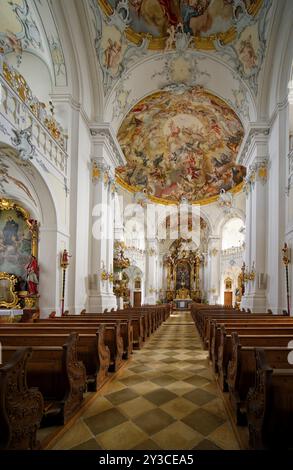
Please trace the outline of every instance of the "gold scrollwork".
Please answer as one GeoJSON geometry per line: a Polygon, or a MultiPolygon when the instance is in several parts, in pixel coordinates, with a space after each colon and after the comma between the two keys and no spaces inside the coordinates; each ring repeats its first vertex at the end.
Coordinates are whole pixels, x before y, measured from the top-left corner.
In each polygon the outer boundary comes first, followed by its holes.
{"type": "MultiPolygon", "coordinates": [[[[15,201],[3,198],[0,198],[0,211],[6,211],[13,210],[23,218],[27,225],[31,235],[31,255],[37,259],[38,255],[38,241],[39,223],[35,220],[30,218],[30,213],[15,201]]],[[[13,290],[17,281],[17,276],[3,272],[0,272],[0,283],[2,279],[7,279],[7,275],[11,277],[11,283],[13,282],[12,288],[13,294],[13,298],[10,292],[11,301],[9,302],[2,300],[3,295],[0,296],[0,306],[7,308],[21,308],[18,303],[23,300],[25,308],[31,308],[37,306],[37,297],[32,295],[29,299],[26,291],[21,291],[17,294],[13,290]]]]}
{"type": "Polygon", "coordinates": [[[19,303],[19,299],[17,294],[15,291],[15,286],[17,282],[17,276],[9,274],[5,272],[0,272],[0,306],[9,309],[16,308],[20,308],[19,303]]]}

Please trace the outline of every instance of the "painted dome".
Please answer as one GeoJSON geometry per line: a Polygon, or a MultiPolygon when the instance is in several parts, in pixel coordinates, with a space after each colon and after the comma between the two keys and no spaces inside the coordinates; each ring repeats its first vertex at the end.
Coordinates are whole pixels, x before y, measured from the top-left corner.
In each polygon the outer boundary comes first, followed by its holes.
{"type": "Polygon", "coordinates": [[[192,203],[215,197],[220,193],[221,189],[227,191],[237,187],[244,180],[245,168],[236,164],[237,153],[244,134],[243,126],[235,113],[224,101],[200,87],[194,87],[179,93],[172,91],[159,91],[145,98],[135,105],[123,121],[118,133],[118,139],[127,161],[127,165],[117,169],[118,180],[129,189],[136,191],[144,190],[147,194],[160,202],[175,203],[185,197],[192,203]]]}

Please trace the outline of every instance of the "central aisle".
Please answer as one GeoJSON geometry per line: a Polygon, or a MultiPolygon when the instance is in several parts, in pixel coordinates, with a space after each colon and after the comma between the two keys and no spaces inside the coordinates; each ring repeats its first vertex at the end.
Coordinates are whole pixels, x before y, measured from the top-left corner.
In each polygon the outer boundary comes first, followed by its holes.
{"type": "Polygon", "coordinates": [[[203,350],[200,339],[189,312],[179,312],[173,314],[159,329],[139,352],[135,350],[132,358],[120,372],[98,393],[96,398],[78,421],[59,440],[53,449],[113,449],[140,449],[144,450],[159,449],[204,449],[208,450],[219,449],[239,449],[238,445],[222,401],[218,394],[217,388],[207,358],[207,352],[203,350]]]}

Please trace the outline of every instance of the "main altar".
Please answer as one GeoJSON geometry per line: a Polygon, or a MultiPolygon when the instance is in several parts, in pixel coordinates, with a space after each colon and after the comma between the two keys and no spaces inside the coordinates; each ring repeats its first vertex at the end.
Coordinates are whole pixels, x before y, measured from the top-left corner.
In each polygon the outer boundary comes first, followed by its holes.
{"type": "Polygon", "coordinates": [[[203,257],[191,240],[185,240],[181,238],[172,243],[169,254],[165,256],[164,262],[167,274],[167,284],[166,297],[167,301],[174,301],[176,308],[186,309],[192,301],[201,302],[202,296],[202,292],[200,288],[200,268],[203,261],[203,257]]]}

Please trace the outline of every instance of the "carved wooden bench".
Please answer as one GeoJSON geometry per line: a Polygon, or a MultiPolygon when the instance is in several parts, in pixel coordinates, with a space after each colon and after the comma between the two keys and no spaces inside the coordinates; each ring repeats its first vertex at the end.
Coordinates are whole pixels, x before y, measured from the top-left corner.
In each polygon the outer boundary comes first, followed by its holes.
{"type": "Polygon", "coordinates": [[[283,326],[293,327],[293,317],[291,320],[282,316],[276,316],[276,318],[269,317],[259,318],[261,317],[256,317],[248,319],[229,319],[211,320],[210,325],[210,334],[208,342],[209,346],[209,358],[212,359],[212,351],[217,351],[219,345],[220,333],[220,328],[222,324],[227,328],[231,330],[236,331],[240,328],[250,327],[260,327],[283,326]]]}
{"type": "Polygon", "coordinates": [[[4,362],[0,367],[0,450],[32,450],[37,449],[41,446],[37,440],[37,433],[43,414],[43,410],[44,404],[42,395],[38,390],[34,389],[28,388],[26,379],[27,369],[27,364],[32,354],[31,348],[20,348],[16,351],[13,351],[8,358],[4,348],[2,352],[2,358],[4,362]]]}
{"type": "Polygon", "coordinates": [[[209,345],[211,330],[212,322],[216,321],[225,323],[230,320],[234,321],[243,320],[248,322],[251,320],[265,320],[266,319],[271,320],[273,315],[265,314],[246,314],[239,313],[234,315],[228,314],[221,314],[214,316],[215,315],[205,318],[204,327],[203,337],[204,347],[209,349],[209,345]]]}
{"type": "Polygon", "coordinates": [[[44,327],[63,327],[75,329],[79,329],[79,333],[92,333],[95,328],[96,330],[101,323],[109,326],[113,326],[120,322],[120,333],[123,344],[123,358],[128,359],[132,353],[133,349],[133,333],[132,320],[127,318],[119,320],[111,315],[107,315],[107,319],[103,314],[100,316],[96,316],[88,317],[84,315],[82,317],[78,315],[63,317],[56,317],[53,319],[43,319],[34,324],[44,327]],[[91,329],[91,331],[87,331],[87,329],[91,329]]]}
{"type": "Polygon", "coordinates": [[[230,334],[234,331],[237,331],[239,335],[268,335],[272,334],[276,335],[280,333],[281,334],[291,334],[293,339],[293,323],[281,322],[275,321],[277,322],[269,323],[265,322],[261,323],[254,323],[247,322],[246,326],[240,325],[238,324],[234,326],[228,323],[217,324],[219,323],[215,322],[212,326],[213,332],[211,336],[211,341],[210,354],[213,367],[214,371],[217,372],[217,368],[218,354],[221,337],[221,328],[225,328],[226,334],[230,334]]]}
{"type": "MultiPolygon", "coordinates": [[[[249,388],[253,386],[255,382],[256,367],[255,350],[254,346],[241,346],[238,333],[234,332],[231,334],[232,344],[232,357],[228,364],[227,379],[230,400],[234,413],[237,424],[246,424],[246,401],[249,388]]],[[[293,367],[288,362],[288,355],[290,351],[287,347],[275,346],[268,346],[264,348],[267,361],[268,361],[272,368],[280,368],[285,369],[293,367]]]]}
{"type": "MultiPolygon", "coordinates": [[[[141,349],[142,345],[145,338],[144,321],[144,316],[139,314],[133,313],[131,314],[125,310],[115,311],[115,320],[121,320],[130,319],[131,321],[133,333],[133,349],[141,349]]],[[[94,314],[86,314],[81,317],[87,320],[94,319],[97,315],[98,317],[102,314],[98,314],[92,313],[94,314]]],[[[106,316],[109,314],[103,314],[102,320],[106,316]]]]}
{"type": "Polygon", "coordinates": [[[247,409],[246,407],[249,433],[249,444],[251,449],[292,449],[293,443],[292,431],[293,413],[293,369],[277,369],[271,368],[266,356],[266,350],[259,349],[255,349],[256,365],[255,385],[249,390],[247,398],[247,409]]]}
{"type": "Polygon", "coordinates": [[[123,342],[121,335],[120,320],[113,322],[109,323],[98,320],[95,322],[93,328],[90,328],[90,330],[85,330],[83,326],[79,327],[74,321],[72,325],[70,321],[68,326],[60,322],[58,323],[53,321],[48,325],[50,326],[45,326],[45,323],[41,322],[36,324],[33,328],[38,328],[38,333],[46,333],[50,334],[50,330],[52,330],[52,334],[57,333],[61,330],[63,332],[69,333],[73,331],[76,331],[81,334],[91,335],[95,336],[96,332],[100,325],[104,325],[104,344],[109,348],[110,354],[110,371],[117,371],[122,364],[122,359],[124,351],[124,347],[123,342]]]}
{"type": "MultiPolygon", "coordinates": [[[[220,386],[223,391],[228,391],[227,376],[228,363],[231,359],[232,355],[232,339],[231,335],[227,334],[224,327],[222,325],[221,330],[221,336],[220,343],[218,351],[218,381],[220,386]]],[[[267,347],[269,344],[271,347],[278,346],[287,346],[289,342],[293,338],[292,335],[280,334],[275,335],[273,334],[256,336],[258,335],[239,335],[239,340],[242,346],[267,347]]]]}
{"type": "MultiPolygon", "coordinates": [[[[87,390],[94,391],[100,388],[103,384],[108,374],[110,359],[110,353],[109,349],[105,344],[105,325],[100,325],[98,330],[93,334],[79,334],[78,339],[77,348],[78,360],[84,363],[86,374],[87,390]]],[[[64,331],[53,334],[45,334],[43,330],[39,332],[35,331],[31,334],[22,330],[17,334],[15,329],[10,333],[3,333],[0,329],[0,339],[2,345],[13,346],[29,346],[33,347],[38,346],[63,346],[67,340],[68,336],[64,331]]]]}
{"type": "MultiPolygon", "coordinates": [[[[86,372],[83,364],[77,359],[77,348],[78,336],[75,332],[67,336],[65,343],[61,346],[43,346],[41,341],[32,347],[32,355],[27,365],[27,382],[29,387],[38,387],[44,398],[44,403],[43,424],[58,423],[64,424],[79,408],[83,400],[83,394],[86,388],[86,372]]],[[[2,350],[7,359],[18,347],[17,345],[11,345],[9,335],[5,336],[1,331],[1,342],[7,346],[2,350]]]]}

